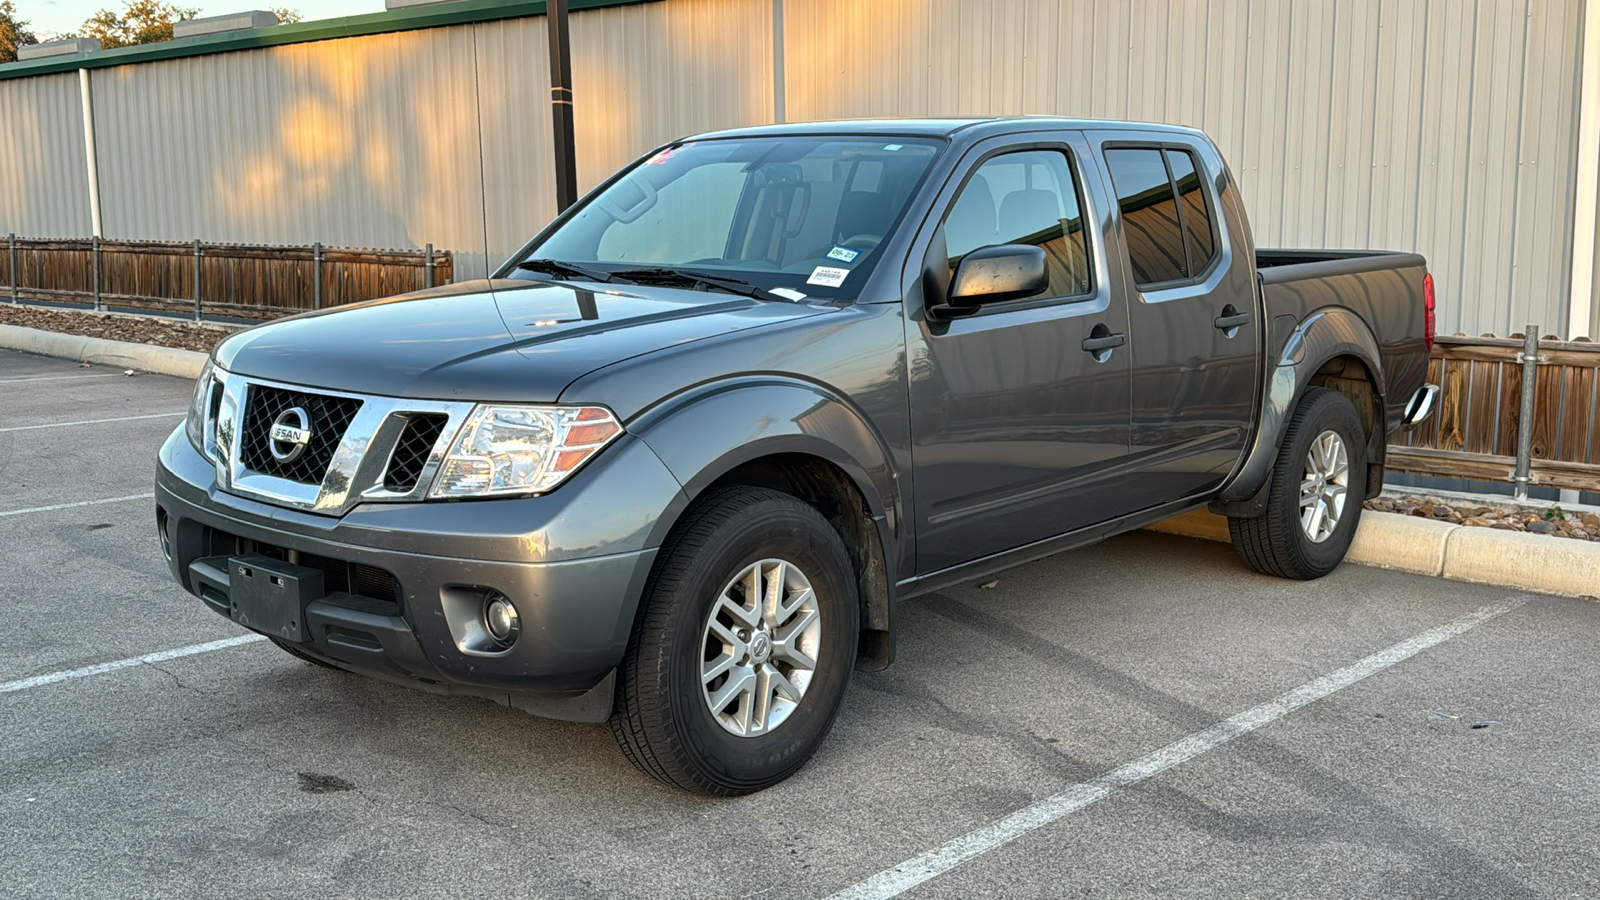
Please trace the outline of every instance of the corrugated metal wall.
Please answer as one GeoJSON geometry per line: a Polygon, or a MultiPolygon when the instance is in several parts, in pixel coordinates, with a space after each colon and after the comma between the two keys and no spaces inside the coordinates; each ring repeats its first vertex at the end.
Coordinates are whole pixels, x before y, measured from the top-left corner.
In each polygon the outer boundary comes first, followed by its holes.
{"type": "MultiPolygon", "coordinates": [[[[1169,121],[1205,128],[1232,162],[1262,246],[1411,248],[1428,255],[1439,282],[1443,331],[1510,333],[1531,322],[1565,333],[1582,0],[1145,0],[1135,3],[1045,0],[790,0],[784,5],[786,116],[790,121],[842,117],[1040,113],[1169,121]]],[[[460,277],[477,275],[509,253],[553,215],[545,31],[542,17],[346,39],[94,70],[104,220],[108,237],[439,247],[457,251],[460,277]]],[[[580,187],[587,187],[649,147],[684,133],[772,121],[771,0],[667,0],[572,14],[580,187]]],[[[0,233],[84,235],[89,228],[75,77],[56,75],[0,82],[0,114],[16,126],[0,131],[0,233]]]]}
{"type": "Polygon", "coordinates": [[[467,254],[464,264],[481,268],[484,243],[472,25],[179,59],[92,71],[104,226],[107,237],[264,243],[321,243],[346,246],[413,247],[428,242],[467,254]]]}
{"type": "MultiPolygon", "coordinates": [[[[670,0],[660,3],[595,10],[570,15],[579,190],[587,190],[648,149],[686,134],[772,121],[771,0],[670,0]]],[[[488,257],[496,264],[507,257],[554,216],[547,36],[544,17],[477,24],[479,99],[482,111],[488,257]]]]}
{"type": "Polygon", "coordinates": [[[0,239],[10,233],[32,237],[83,237],[92,233],[78,75],[68,72],[15,82],[0,82],[0,182],[0,239]]]}
{"type": "Polygon", "coordinates": [[[787,3],[787,98],[791,120],[877,115],[1051,114],[1164,121],[1200,127],[1215,138],[1239,178],[1259,245],[1298,247],[1368,247],[1419,251],[1428,256],[1439,286],[1441,330],[1510,333],[1531,322],[1564,333],[1576,139],[1576,92],[1581,36],[1580,1],[1560,0],[1144,0],[1138,3],[1064,3],[1053,0],[812,0],[787,3]]]}

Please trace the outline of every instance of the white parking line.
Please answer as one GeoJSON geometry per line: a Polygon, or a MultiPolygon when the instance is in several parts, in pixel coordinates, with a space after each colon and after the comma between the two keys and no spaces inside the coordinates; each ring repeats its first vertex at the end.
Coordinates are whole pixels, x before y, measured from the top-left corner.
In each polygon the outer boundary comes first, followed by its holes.
{"type": "Polygon", "coordinates": [[[205,653],[263,640],[263,636],[254,633],[152,653],[141,656],[7,682],[0,684],[0,693],[7,693],[106,673],[145,664],[157,663],[173,659],[205,653]]]}
{"type": "Polygon", "coordinates": [[[187,414],[183,412],[155,414],[98,419],[24,426],[0,427],[0,433],[75,426],[83,426],[117,422],[151,419],[179,417],[187,414]]]}
{"type": "Polygon", "coordinates": [[[1274,699],[1084,783],[1077,784],[1023,808],[994,823],[968,833],[836,893],[828,900],[887,900],[948,871],[973,858],[1000,847],[1027,834],[1288,715],[1296,709],[1326,697],[1525,604],[1527,599],[1509,599],[1425,632],[1283,694],[1274,699]]]}
{"type": "Polygon", "coordinates": [[[154,493],[147,493],[138,495],[84,501],[13,510],[0,511],[0,517],[4,517],[97,505],[130,501],[153,499],[154,493]]]}
{"type": "Polygon", "coordinates": [[[116,377],[123,377],[122,373],[105,373],[101,374],[32,377],[5,379],[0,379],[0,383],[21,383],[60,380],[80,380],[93,378],[116,377]]]}

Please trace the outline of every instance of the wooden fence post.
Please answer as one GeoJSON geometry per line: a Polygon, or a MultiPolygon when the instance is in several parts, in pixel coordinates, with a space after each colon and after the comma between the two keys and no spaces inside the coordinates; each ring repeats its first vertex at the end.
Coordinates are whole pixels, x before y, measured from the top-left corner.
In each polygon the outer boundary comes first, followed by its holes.
{"type": "Polygon", "coordinates": [[[201,292],[202,276],[202,261],[203,251],[200,239],[195,239],[193,246],[193,293],[195,322],[200,322],[202,318],[202,296],[201,292]]]}
{"type": "Polygon", "coordinates": [[[322,265],[323,261],[322,246],[319,241],[313,244],[313,309],[322,309],[322,265]]]}
{"type": "Polygon", "coordinates": [[[434,247],[430,242],[425,245],[425,262],[424,266],[425,270],[425,288],[432,288],[435,284],[435,274],[434,247]]]}
{"type": "Polygon", "coordinates": [[[101,239],[99,235],[94,235],[92,242],[92,263],[91,267],[92,281],[93,307],[96,312],[100,311],[101,307],[100,278],[101,254],[101,239]]]}
{"type": "Polygon", "coordinates": [[[9,257],[9,264],[10,298],[13,303],[19,303],[19,290],[18,257],[16,236],[14,232],[8,235],[9,257]]]}

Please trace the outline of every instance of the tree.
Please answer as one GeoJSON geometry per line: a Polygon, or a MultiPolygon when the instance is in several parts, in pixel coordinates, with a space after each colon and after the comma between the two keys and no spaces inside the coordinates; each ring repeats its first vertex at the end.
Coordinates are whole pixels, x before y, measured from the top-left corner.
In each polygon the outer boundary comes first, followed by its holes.
{"type": "Polygon", "coordinates": [[[17,49],[24,45],[37,43],[36,37],[28,28],[29,22],[18,20],[12,0],[0,0],[0,64],[16,61],[17,49]]]}
{"type": "Polygon", "coordinates": [[[269,10],[277,17],[279,24],[293,24],[301,22],[303,18],[302,14],[298,10],[294,10],[282,7],[273,7],[269,10]]]}
{"type": "Polygon", "coordinates": [[[159,42],[173,39],[173,22],[195,18],[199,9],[175,6],[162,0],[128,0],[122,15],[103,8],[84,23],[77,36],[98,39],[104,49],[159,42]]]}

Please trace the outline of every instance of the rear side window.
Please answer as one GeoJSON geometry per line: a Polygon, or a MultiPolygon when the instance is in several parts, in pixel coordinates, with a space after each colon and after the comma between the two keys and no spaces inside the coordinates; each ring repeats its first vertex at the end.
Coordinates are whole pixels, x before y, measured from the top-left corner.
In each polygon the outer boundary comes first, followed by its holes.
{"type": "Polygon", "coordinates": [[[966,254],[981,247],[1000,244],[1026,244],[1038,246],[1045,251],[1049,285],[1045,296],[1056,297],[1087,293],[1091,284],[1081,208],[1073,175],[1065,154],[1051,150],[1006,153],[985,161],[962,188],[945,221],[947,251],[952,272],[966,254]]]}
{"type": "Polygon", "coordinates": [[[1184,151],[1167,150],[1166,155],[1177,191],[1189,258],[1189,276],[1196,277],[1208,267],[1215,254],[1215,242],[1209,210],[1199,174],[1192,155],[1184,151]]]}
{"type": "Polygon", "coordinates": [[[1105,154],[1123,220],[1126,248],[1137,285],[1143,287],[1197,277],[1216,255],[1216,239],[1202,180],[1190,152],[1140,148],[1107,150],[1105,154]]]}

